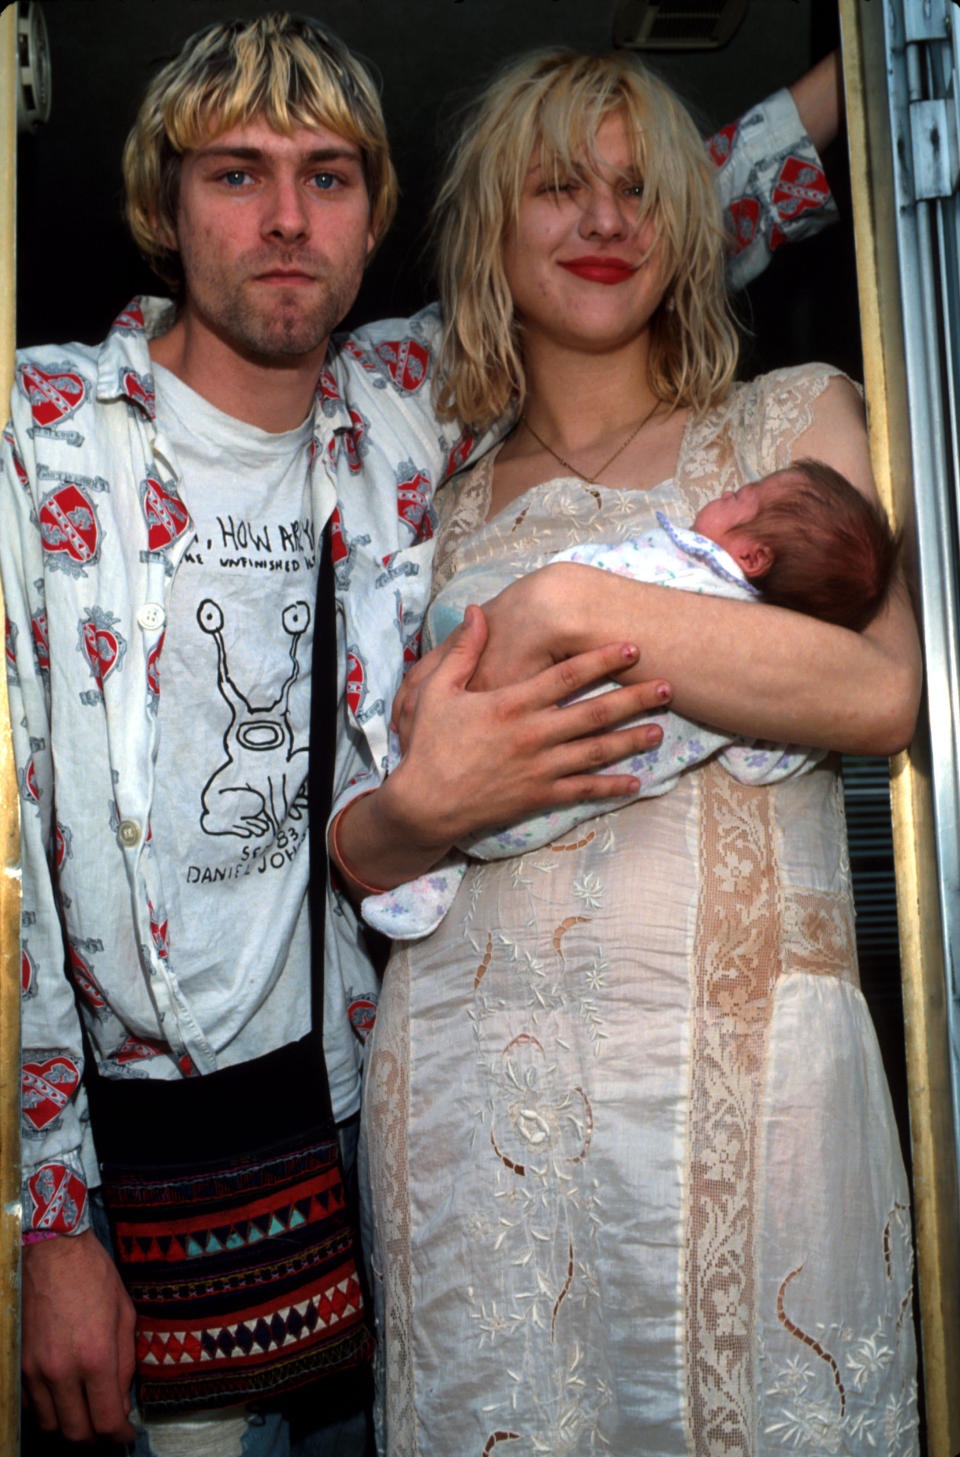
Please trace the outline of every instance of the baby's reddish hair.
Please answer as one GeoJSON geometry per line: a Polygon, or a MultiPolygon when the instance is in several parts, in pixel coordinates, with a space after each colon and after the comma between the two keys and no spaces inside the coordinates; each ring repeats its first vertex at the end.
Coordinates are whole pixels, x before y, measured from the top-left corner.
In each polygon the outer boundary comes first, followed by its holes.
{"type": "Polygon", "coordinates": [[[883,509],[869,501],[836,470],[818,460],[804,459],[793,463],[788,469],[799,478],[799,484],[776,501],[760,509],[746,528],[750,536],[770,549],[774,560],[767,573],[754,579],[767,601],[861,632],[886,602],[899,558],[901,535],[893,532],[883,509]]]}

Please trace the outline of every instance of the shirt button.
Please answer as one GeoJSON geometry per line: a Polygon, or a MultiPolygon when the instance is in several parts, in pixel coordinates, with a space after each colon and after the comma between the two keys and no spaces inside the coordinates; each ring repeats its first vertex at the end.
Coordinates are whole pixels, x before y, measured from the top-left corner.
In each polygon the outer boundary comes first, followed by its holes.
{"type": "Polygon", "coordinates": [[[134,847],[139,843],[141,836],[141,830],[139,824],[133,819],[122,819],[119,824],[117,832],[117,837],[121,845],[126,848],[134,847]]]}
{"type": "Polygon", "coordinates": [[[148,602],[141,605],[137,612],[137,620],[140,627],[148,631],[160,628],[165,620],[165,613],[161,604],[148,602]]]}

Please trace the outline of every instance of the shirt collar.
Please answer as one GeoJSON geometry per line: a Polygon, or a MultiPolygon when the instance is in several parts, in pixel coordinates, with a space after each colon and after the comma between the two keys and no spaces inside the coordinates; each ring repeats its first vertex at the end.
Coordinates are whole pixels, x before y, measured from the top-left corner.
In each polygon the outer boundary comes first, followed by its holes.
{"type": "Polygon", "coordinates": [[[318,381],[316,395],[316,414],[328,421],[330,429],[335,432],[354,429],[356,422],[352,417],[347,400],[348,382],[349,377],[345,356],[351,352],[350,335],[333,335],[328,344],[327,355],[318,381]]]}
{"type": "Polygon", "coordinates": [[[150,419],[155,421],[155,394],[148,340],[168,330],[174,319],[174,305],[168,300],[143,297],[133,299],[117,316],[99,352],[98,361],[97,398],[102,402],[120,398],[126,399],[150,419]]]}
{"type": "MultiPolygon", "coordinates": [[[[171,300],[142,296],[134,298],[115,319],[99,353],[97,395],[100,402],[124,397],[153,421],[156,417],[155,394],[149,347],[149,340],[169,330],[175,320],[175,306],[171,300]]],[[[331,338],[326,359],[318,381],[315,398],[315,415],[324,417],[333,431],[350,430],[355,426],[344,393],[347,376],[342,357],[343,336],[339,340],[331,338]]]]}

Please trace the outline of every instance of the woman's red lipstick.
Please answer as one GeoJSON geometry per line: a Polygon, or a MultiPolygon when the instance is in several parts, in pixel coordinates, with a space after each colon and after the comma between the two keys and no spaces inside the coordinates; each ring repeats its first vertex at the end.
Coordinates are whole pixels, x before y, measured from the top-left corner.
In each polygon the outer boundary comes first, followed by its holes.
{"type": "Polygon", "coordinates": [[[561,261],[560,266],[580,277],[590,281],[610,285],[618,284],[627,281],[636,271],[635,266],[619,258],[604,256],[587,255],[566,261],[561,261]]]}

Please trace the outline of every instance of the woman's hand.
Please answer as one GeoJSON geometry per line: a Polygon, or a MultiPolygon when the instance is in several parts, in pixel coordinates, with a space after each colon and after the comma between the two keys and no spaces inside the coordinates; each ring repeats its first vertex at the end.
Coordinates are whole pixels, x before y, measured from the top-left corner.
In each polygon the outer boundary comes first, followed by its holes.
{"type": "Polygon", "coordinates": [[[425,658],[419,681],[396,716],[408,742],[403,761],[376,792],[354,802],[341,818],[333,853],[353,886],[388,889],[426,871],[459,839],[480,829],[517,820],[537,810],[587,799],[620,798],[634,793],[638,783],[632,776],[600,774],[605,765],[654,746],[662,737],[659,726],[645,722],[619,731],[612,726],[670,702],[667,683],[641,683],[573,703],[562,702],[582,689],[635,666],[638,652],[632,645],[615,643],[552,666],[523,682],[485,692],[472,691],[472,680],[488,634],[481,609],[470,607],[448,650],[432,663],[425,658]]]}
{"type": "MultiPolygon", "coordinates": [[[[443,642],[420,657],[406,673],[392,704],[389,728],[398,735],[402,752],[406,752],[421,689],[429,677],[445,660],[455,645],[459,632],[463,631],[462,627],[445,638],[443,642]]],[[[474,609],[468,608],[468,613],[474,609]]]]}
{"type": "Polygon", "coordinates": [[[470,607],[448,655],[425,679],[420,689],[404,760],[392,776],[398,800],[401,787],[412,834],[417,835],[417,819],[443,847],[484,826],[508,822],[537,809],[587,798],[624,796],[637,788],[632,776],[597,776],[600,769],[626,755],[654,746],[662,736],[660,728],[649,723],[618,731],[613,725],[670,701],[668,685],[642,683],[574,703],[563,702],[585,688],[637,665],[637,649],[630,644],[613,644],[552,665],[522,682],[484,692],[475,691],[476,666],[487,639],[486,620],[479,608],[470,607]]]}

